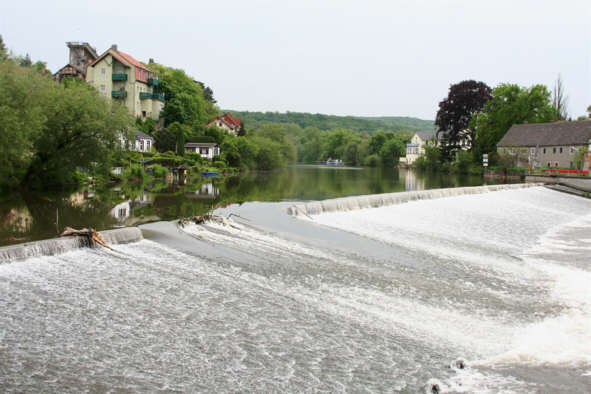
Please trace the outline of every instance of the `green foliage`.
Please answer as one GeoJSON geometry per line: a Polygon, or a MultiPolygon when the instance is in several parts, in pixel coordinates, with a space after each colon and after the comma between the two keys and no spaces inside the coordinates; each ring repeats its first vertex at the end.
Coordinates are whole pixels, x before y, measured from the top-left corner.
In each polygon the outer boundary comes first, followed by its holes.
{"type": "Polygon", "coordinates": [[[239,117],[251,127],[257,129],[266,123],[281,124],[294,124],[303,129],[310,127],[325,131],[337,129],[346,129],[357,132],[364,131],[371,133],[378,130],[384,130],[392,132],[409,131],[432,130],[434,126],[433,121],[423,120],[415,118],[405,117],[364,117],[342,116],[292,112],[281,113],[275,112],[261,112],[233,111],[229,110],[223,112],[230,112],[232,116],[239,117]]]}
{"type": "Polygon", "coordinates": [[[166,128],[161,128],[154,133],[154,140],[155,138],[154,146],[158,152],[162,152],[175,151],[177,143],[176,135],[166,128]]]}
{"type": "Polygon", "coordinates": [[[82,82],[58,84],[31,69],[23,68],[5,63],[0,66],[0,148],[0,170],[2,177],[10,184],[20,183],[27,187],[38,187],[51,184],[61,185],[71,181],[70,174],[80,167],[92,170],[108,170],[108,165],[120,148],[119,137],[121,133],[129,139],[132,129],[132,120],[125,107],[107,101],[92,87],[82,82]]]}
{"type": "Polygon", "coordinates": [[[414,163],[415,167],[422,170],[435,171],[442,171],[442,156],[441,149],[436,146],[426,146],[424,155],[419,157],[414,163]]]}
{"type": "Polygon", "coordinates": [[[364,162],[365,166],[372,167],[378,167],[382,165],[380,156],[376,154],[373,154],[366,157],[364,162]]]}
{"type": "Polygon", "coordinates": [[[269,170],[277,168],[285,165],[285,160],[280,153],[281,147],[279,143],[275,141],[268,138],[262,137],[256,137],[255,142],[259,148],[256,156],[257,168],[263,170],[269,170]]]}
{"type": "Polygon", "coordinates": [[[129,167],[124,170],[123,175],[125,179],[134,181],[141,180],[147,177],[146,173],[141,165],[133,165],[129,167]]]}
{"type": "Polygon", "coordinates": [[[152,170],[152,173],[155,178],[166,178],[167,174],[168,174],[168,170],[167,168],[163,166],[158,164],[155,164],[148,167],[152,170]]]}
{"type": "Polygon", "coordinates": [[[153,119],[148,117],[144,120],[143,120],[139,117],[137,118],[136,119],[136,127],[143,132],[151,136],[153,136],[156,130],[156,123],[153,119]]]}
{"type": "Polygon", "coordinates": [[[524,88],[514,84],[502,84],[493,89],[493,98],[485,105],[484,110],[473,117],[470,125],[474,131],[473,150],[474,159],[479,161],[483,154],[496,151],[496,145],[513,124],[547,122],[556,120],[556,114],[551,101],[551,94],[544,85],[535,85],[529,88],[524,88]]]}
{"type": "Polygon", "coordinates": [[[588,150],[588,146],[583,146],[578,149],[575,153],[573,157],[573,164],[574,168],[578,170],[582,170],[584,165],[584,159],[586,154],[588,150]]]}
{"type": "Polygon", "coordinates": [[[2,36],[0,34],[0,62],[5,61],[8,57],[8,52],[7,52],[5,44],[4,44],[2,36]]]}
{"type": "Polygon", "coordinates": [[[382,164],[385,166],[398,166],[400,157],[405,155],[405,145],[399,137],[392,137],[382,145],[380,149],[379,154],[382,160],[382,164]]]}
{"type": "MultiPolygon", "coordinates": [[[[148,66],[158,75],[159,81],[158,90],[165,94],[165,105],[161,115],[164,119],[165,125],[169,125],[176,122],[186,125],[192,128],[200,127],[204,127],[208,120],[216,116],[218,109],[212,101],[207,100],[204,96],[204,92],[201,84],[195,81],[182,70],[164,66],[157,63],[151,62],[148,66]]],[[[213,92],[211,98],[213,101],[213,92]]]]}

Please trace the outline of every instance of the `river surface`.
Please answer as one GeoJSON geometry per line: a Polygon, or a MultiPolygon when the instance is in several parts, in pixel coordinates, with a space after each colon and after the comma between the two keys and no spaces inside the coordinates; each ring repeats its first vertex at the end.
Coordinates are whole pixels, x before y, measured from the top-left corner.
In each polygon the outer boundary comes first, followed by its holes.
{"type": "Polygon", "coordinates": [[[250,172],[226,178],[168,180],[167,182],[161,180],[139,183],[126,183],[104,186],[86,186],[70,191],[48,191],[33,193],[0,195],[0,246],[56,237],[65,226],[77,228],[91,227],[97,230],[103,230],[125,226],[135,226],[143,223],[204,214],[217,206],[250,201],[317,200],[344,196],[463,186],[474,186],[483,184],[482,177],[458,176],[415,172],[410,170],[371,168],[356,168],[300,165],[269,172],[250,172]]]}
{"type": "Polygon", "coordinates": [[[495,191],[482,187],[475,193],[448,191],[417,194],[411,202],[358,210],[356,199],[323,202],[324,208],[293,217],[286,212],[303,203],[291,201],[234,203],[214,211],[220,219],[201,225],[160,221],[140,226],[146,239],[108,249],[80,249],[57,255],[0,264],[0,387],[9,392],[151,391],[194,392],[431,392],[436,384],[441,392],[522,393],[589,393],[591,387],[591,200],[539,187],[511,188],[495,191]]]}

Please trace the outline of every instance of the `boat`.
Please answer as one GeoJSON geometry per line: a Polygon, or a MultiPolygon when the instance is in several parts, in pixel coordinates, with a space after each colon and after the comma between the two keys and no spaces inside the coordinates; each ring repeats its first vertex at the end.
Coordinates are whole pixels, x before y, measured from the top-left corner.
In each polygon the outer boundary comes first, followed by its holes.
{"type": "Polygon", "coordinates": [[[204,171],[203,170],[202,175],[206,178],[216,177],[220,175],[218,172],[208,171],[204,171]]]}

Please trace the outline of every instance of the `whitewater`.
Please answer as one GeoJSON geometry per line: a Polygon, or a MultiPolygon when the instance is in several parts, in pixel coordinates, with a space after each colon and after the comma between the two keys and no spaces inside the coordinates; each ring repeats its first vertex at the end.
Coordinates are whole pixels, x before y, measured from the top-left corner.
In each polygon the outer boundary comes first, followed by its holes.
{"type": "Polygon", "coordinates": [[[586,393],[591,392],[591,200],[558,192],[536,185],[507,185],[408,192],[311,202],[247,203],[216,210],[221,220],[200,225],[162,222],[141,226],[143,238],[127,229],[124,237],[112,235],[114,250],[80,248],[63,243],[49,255],[47,245],[33,253],[0,254],[0,387],[7,392],[150,391],[253,392],[373,392],[586,393]]]}

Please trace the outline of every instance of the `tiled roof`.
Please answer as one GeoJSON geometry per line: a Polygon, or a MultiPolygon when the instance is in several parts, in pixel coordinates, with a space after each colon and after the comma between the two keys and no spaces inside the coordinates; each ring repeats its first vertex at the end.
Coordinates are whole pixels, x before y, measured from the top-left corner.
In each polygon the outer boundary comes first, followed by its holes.
{"type": "Polygon", "coordinates": [[[135,138],[136,140],[143,139],[148,139],[153,140],[153,137],[152,137],[147,134],[142,132],[143,131],[138,130],[137,129],[135,138]]]}
{"type": "Polygon", "coordinates": [[[125,53],[118,50],[114,51],[116,52],[122,57],[129,63],[138,68],[144,69],[150,71],[147,67],[140,62],[138,61],[130,55],[125,53]]]}
{"type": "Polygon", "coordinates": [[[435,138],[435,131],[419,131],[415,133],[424,141],[427,141],[435,138]]]}
{"type": "Polygon", "coordinates": [[[185,143],[184,147],[215,147],[219,145],[217,143],[207,142],[188,142],[190,143],[185,143]]]}
{"type": "Polygon", "coordinates": [[[546,123],[526,124],[513,125],[497,145],[498,147],[517,146],[530,146],[528,147],[543,146],[576,145],[586,145],[591,137],[591,120],[585,120],[583,121],[562,121],[546,123]]]}
{"type": "Polygon", "coordinates": [[[210,126],[217,120],[221,121],[229,127],[232,128],[236,127],[236,128],[240,127],[240,126],[242,122],[240,118],[236,118],[232,117],[229,113],[225,113],[224,115],[220,116],[217,117],[207,124],[210,126]]]}

